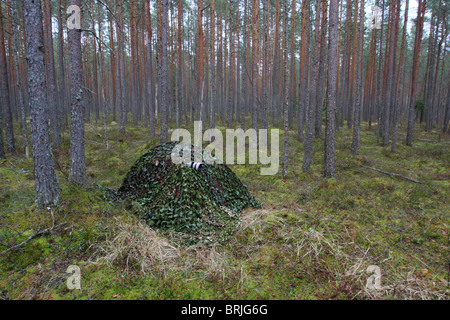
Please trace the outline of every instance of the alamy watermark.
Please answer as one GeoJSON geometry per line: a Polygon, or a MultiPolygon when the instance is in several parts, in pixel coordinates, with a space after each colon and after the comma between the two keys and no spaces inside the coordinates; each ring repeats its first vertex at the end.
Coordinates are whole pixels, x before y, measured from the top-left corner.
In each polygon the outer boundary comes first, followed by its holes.
{"type": "Polygon", "coordinates": [[[70,275],[67,279],[66,285],[69,290],[77,289],[81,289],[81,271],[79,266],[75,265],[70,265],[66,271],[66,273],[70,274],[70,275]]]}
{"type": "Polygon", "coordinates": [[[71,5],[67,8],[66,13],[69,15],[66,22],[68,30],[69,29],[74,29],[78,30],[81,29],[81,11],[79,6],[75,5],[71,5]]]}
{"type": "Polygon", "coordinates": [[[381,21],[380,16],[381,12],[381,8],[375,5],[373,6],[371,6],[371,15],[370,13],[367,20],[368,26],[368,28],[371,30],[377,29],[381,29],[381,21]]]}
{"type": "Polygon", "coordinates": [[[366,289],[371,290],[379,290],[382,288],[381,285],[381,268],[375,265],[369,265],[366,271],[368,273],[372,273],[372,275],[371,276],[367,278],[366,285],[366,289]]]}
{"type": "Polygon", "coordinates": [[[279,169],[279,129],[262,129],[256,130],[252,128],[245,131],[241,128],[235,129],[226,129],[225,134],[225,155],[224,152],[224,138],[222,132],[215,128],[206,130],[202,134],[202,121],[194,121],[194,136],[192,141],[191,134],[188,130],[180,128],[173,131],[171,138],[172,141],[180,141],[180,137],[183,142],[174,147],[171,155],[173,164],[189,164],[192,162],[191,157],[192,150],[191,145],[193,141],[194,148],[194,162],[198,163],[203,162],[207,164],[246,164],[246,139],[248,139],[248,164],[257,164],[268,165],[268,167],[261,167],[260,170],[261,175],[275,175],[279,169]],[[211,143],[202,150],[203,142],[211,142],[211,143]],[[268,144],[268,138],[270,134],[270,151],[268,144]]]}

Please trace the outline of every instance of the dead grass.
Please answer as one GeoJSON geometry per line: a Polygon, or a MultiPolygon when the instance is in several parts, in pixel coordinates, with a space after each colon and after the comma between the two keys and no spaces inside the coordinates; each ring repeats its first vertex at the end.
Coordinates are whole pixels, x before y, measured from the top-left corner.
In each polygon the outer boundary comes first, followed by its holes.
{"type": "Polygon", "coordinates": [[[209,281],[223,281],[228,277],[233,276],[237,277],[237,282],[242,284],[247,276],[242,266],[235,266],[223,247],[215,244],[209,246],[201,243],[189,246],[184,245],[176,232],[163,233],[152,229],[136,218],[115,217],[115,226],[109,231],[110,236],[100,245],[91,260],[92,264],[106,264],[112,266],[118,266],[131,273],[150,274],[157,277],[166,277],[179,273],[197,273],[202,280],[209,281]]]}

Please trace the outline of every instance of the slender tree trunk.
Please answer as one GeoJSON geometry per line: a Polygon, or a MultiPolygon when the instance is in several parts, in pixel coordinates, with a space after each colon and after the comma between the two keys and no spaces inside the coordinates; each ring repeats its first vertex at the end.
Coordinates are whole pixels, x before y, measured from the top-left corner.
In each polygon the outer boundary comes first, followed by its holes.
{"type": "Polygon", "coordinates": [[[322,111],[324,96],[324,82],[326,58],[326,53],[327,49],[326,45],[327,23],[327,1],[322,0],[321,3],[322,11],[321,22],[320,31],[321,29],[320,42],[320,55],[318,76],[317,91],[317,97],[315,117],[315,137],[320,138],[322,134],[322,129],[321,131],[322,123],[322,111]]]}
{"type": "Polygon", "coordinates": [[[44,34],[45,56],[45,61],[47,73],[47,78],[48,100],[50,115],[50,120],[53,131],[53,147],[58,148],[61,143],[61,135],[58,120],[58,113],[56,84],[55,71],[54,56],[53,49],[52,26],[52,22],[51,7],[50,0],[44,0],[44,34]]]}
{"type": "Polygon", "coordinates": [[[210,111],[209,128],[215,128],[215,116],[217,99],[216,98],[216,79],[215,48],[215,18],[216,20],[215,13],[215,0],[211,0],[210,4],[211,8],[211,26],[210,49],[210,70],[211,76],[210,80],[211,94],[210,111]]]}
{"type": "Polygon", "coordinates": [[[294,110],[296,101],[296,82],[295,65],[296,61],[295,56],[295,33],[296,11],[296,0],[292,0],[291,19],[291,36],[290,59],[289,83],[290,96],[289,99],[289,126],[292,126],[292,122],[294,114],[294,110]]]}
{"type": "MultiPolygon", "coordinates": [[[[25,103],[24,94],[23,96],[24,87],[27,91],[28,86],[22,80],[22,78],[26,78],[26,73],[20,73],[21,65],[20,67],[19,59],[25,55],[20,52],[22,51],[20,47],[21,43],[21,35],[17,27],[14,32],[13,42],[14,54],[14,62],[15,74],[18,76],[15,78],[15,82],[17,97],[17,109],[18,107],[20,125],[22,130],[23,143],[25,155],[27,159],[30,157],[28,139],[28,134],[26,118],[25,103]]],[[[23,3],[21,4],[17,2],[15,7],[12,8],[13,12],[12,15],[17,21],[20,19],[19,14],[19,6],[23,6],[23,3]]],[[[0,117],[0,124],[1,122],[1,115],[0,117]]]]}
{"type": "Polygon", "coordinates": [[[222,40],[223,36],[222,29],[222,13],[223,15],[222,6],[222,0],[220,3],[220,13],[217,18],[218,22],[217,39],[218,44],[217,61],[217,99],[216,106],[220,115],[221,115],[223,106],[223,45],[222,40]]]}
{"type": "Polygon", "coordinates": [[[125,104],[126,92],[126,88],[125,81],[126,77],[125,54],[124,47],[125,43],[123,33],[124,35],[123,24],[124,23],[123,16],[123,9],[122,0],[118,0],[118,16],[119,14],[118,25],[116,22],[116,29],[118,45],[118,55],[119,61],[118,65],[120,69],[119,77],[120,81],[120,99],[119,101],[120,105],[119,112],[122,114],[119,118],[119,130],[122,136],[125,134],[125,125],[127,121],[127,109],[125,104]]]}
{"type": "Polygon", "coordinates": [[[229,66],[228,89],[228,97],[227,124],[228,128],[232,128],[233,112],[233,104],[234,100],[233,91],[234,86],[233,85],[234,79],[233,74],[234,76],[234,59],[235,55],[234,48],[234,34],[233,27],[234,29],[233,16],[233,3],[230,3],[229,8],[229,15],[230,19],[229,26],[230,31],[229,40],[229,66]]]}
{"type": "Polygon", "coordinates": [[[389,14],[389,21],[388,34],[389,42],[387,58],[387,71],[384,99],[383,124],[383,128],[382,145],[386,145],[389,143],[390,129],[391,118],[390,114],[393,107],[392,103],[393,97],[395,94],[395,90],[393,90],[394,83],[395,65],[395,60],[397,41],[397,36],[395,28],[396,18],[396,13],[397,1],[393,1],[390,3],[389,14]]]}
{"type": "Polygon", "coordinates": [[[138,73],[137,58],[137,34],[136,36],[137,28],[136,17],[135,1],[131,0],[129,1],[130,27],[130,45],[131,59],[130,63],[131,79],[131,91],[130,89],[131,97],[131,108],[133,123],[133,125],[138,125],[139,111],[137,92],[138,88],[137,77],[138,73]]]}
{"type": "Polygon", "coordinates": [[[441,132],[443,133],[450,132],[449,121],[450,123],[450,82],[448,83],[447,92],[447,99],[444,115],[442,128],[441,132]]]}
{"type": "Polygon", "coordinates": [[[301,39],[299,79],[299,107],[297,117],[298,137],[299,141],[303,141],[303,129],[304,119],[303,115],[309,103],[308,81],[309,77],[308,72],[309,50],[309,12],[310,0],[302,0],[301,23],[301,39]]]}
{"type": "MultiPolygon", "coordinates": [[[[357,52],[356,71],[355,99],[354,121],[352,142],[351,149],[351,153],[355,155],[359,153],[359,131],[361,114],[362,100],[362,89],[363,91],[362,82],[363,56],[364,38],[364,25],[365,17],[364,12],[365,8],[365,4],[364,0],[361,0],[360,6],[359,21],[358,48],[357,52]]],[[[356,12],[355,14],[355,20],[356,18],[356,12]]]]}
{"type": "Polygon", "coordinates": [[[259,64],[259,9],[259,0],[252,0],[252,67],[252,101],[253,99],[252,108],[252,128],[257,130],[258,126],[258,96],[257,91],[259,64]]]}
{"type": "Polygon", "coordinates": [[[326,117],[324,149],[324,177],[331,177],[335,176],[335,120],[336,98],[337,94],[336,90],[337,68],[337,45],[338,13],[338,0],[330,0],[329,38],[328,49],[328,69],[327,92],[327,102],[326,117]]]}
{"type": "Polygon", "coordinates": [[[197,3],[197,44],[196,65],[197,87],[197,100],[198,102],[195,107],[196,109],[195,113],[196,117],[198,116],[197,120],[203,120],[204,111],[203,106],[203,66],[204,62],[203,55],[203,28],[202,24],[203,14],[203,0],[199,0],[197,3]]]}
{"type": "Polygon", "coordinates": [[[110,87],[112,87],[112,95],[111,99],[112,107],[112,113],[113,121],[116,122],[116,114],[118,106],[117,97],[117,90],[118,92],[117,83],[117,76],[116,72],[117,68],[116,57],[116,53],[114,42],[114,34],[113,19],[113,15],[110,11],[108,15],[109,25],[109,46],[110,58],[111,80],[110,87]]]}
{"type": "MultiPolygon", "coordinates": [[[[11,106],[11,102],[10,89],[8,75],[6,55],[4,32],[3,21],[3,14],[0,7],[0,81],[1,103],[5,117],[5,125],[6,143],[8,152],[15,153],[16,149],[15,144],[12,113],[11,106]]],[[[0,157],[4,156],[4,152],[0,151],[0,157]]],[[[1,142],[0,149],[3,149],[2,144],[1,142]]]]}
{"type": "MultiPolygon", "coordinates": [[[[85,110],[83,80],[81,45],[81,29],[68,29],[69,60],[69,70],[71,86],[71,99],[70,152],[71,159],[70,163],[69,180],[72,184],[85,185],[86,181],[85,151],[84,130],[85,110]]],[[[69,0],[70,5],[76,5],[81,8],[81,0],[69,0]]]]}
{"type": "Polygon", "coordinates": [[[58,60],[58,81],[59,115],[59,123],[61,129],[65,128],[66,123],[65,122],[68,102],[67,104],[66,86],[65,75],[64,52],[64,40],[63,36],[62,13],[61,0],[57,0],[57,10],[58,32],[57,40],[58,60]]]}
{"type": "MultiPolygon", "coordinates": [[[[269,94],[269,59],[269,31],[268,20],[270,5],[270,1],[266,0],[264,3],[264,12],[263,23],[264,27],[263,50],[263,69],[262,94],[263,94],[261,116],[261,124],[263,129],[268,129],[268,116],[269,94]]],[[[295,68],[295,61],[293,64],[293,68],[295,68]]],[[[293,90],[297,89],[294,86],[293,90]]]]}
{"type": "Polygon", "coordinates": [[[381,97],[383,93],[382,84],[382,77],[381,77],[383,61],[383,46],[384,14],[384,10],[385,0],[383,0],[381,9],[382,15],[381,21],[382,21],[380,33],[379,57],[379,63],[377,73],[377,83],[376,85],[377,89],[376,91],[375,106],[377,113],[377,122],[378,126],[377,135],[377,143],[378,143],[382,133],[382,114],[381,97]]]}
{"type": "MultiPolygon", "coordinates": [[[[97,40],[94,36],[90,42],[92,42],[92,48],[93,46],[92,54],[93,54],[91,67],[92,71],[92,79],[91,94],[92,98],[91,100],[92,108],[95,114],[95,120],[96,124],[99,119],[100,115],[99,108],[100,110],[99,103],[99,96],[100,96],[98,80],[98,70],[97,61],[98,57],[97,40]]],[[[93,31],[95,35],[95,26],[93,26],[93,31]]],[[[91,6],[91,10],[93,9],[91,6]]],[[[97,37],[100,35],[96,35],[97,37]]]]}
{"type": "Polygon", "coordinates": [[[400,55],[399,66],[397,76],[397,82],[396,86],[397,90],[397,102],[395,107],[394,122],[394,131],[391,148],[391,152],[396,152],[396,144],[398,136],[399,114],[399,110],[401,103],[401,93],[403,84],[404,62],[406,42],[406,34],[408,17],[409,1],[410,0],[406,0],[404,16],[401,49],[400,55]]]}
{"type": "Polygon", "coordinates": [[[104,140],[106,149],[109,149],[108,135],[107,122],[107,105],[105,102],[105,95],[104,91],[105,77],[104,58],[103,49],[103,33],[102,28],[103,22],[101,18],[100,9],[100,4],[101,3],[97,2],[97,19],[99,31],[98,34],[98,38],[99,56],[96,62],[99,68],[100,74],[100,79],[98,85],[98,101],[99,107],[102,111],[102,115],[104,130],[104,140]]]}
{"type": "Polygon", "coordinates": [[[168,38],[168,0],[158,0],[158,2],[161,2],[161,21],[159,25],[161,29],[159,41],[160,43],[161,56],[159,60],[160,66],[159,70],[159,74],[160,84],[159,82],[161,97],[160,96],[161,123],[161,133],[160,138],[161,142],[168,142],[168,129],[167,125],[168,117],[168,61],[167,63],[168,56],[167,52],[168,38]]]}
{"type": "Polygon", "coordinates": [[[355,16],[353,26],[353,38],[352,36],[353,42],[351,52],[351,63],[349,66],[349,85],[347,93],[348,95],[347,124],[348,129],[352,129],[352,121],[354,114],[354,107],[355,89],[356,67],[356,60],[357,42],[358,20],[357,18],[359,5],[359,0],[355,0],[355,16]]]}
{"type": "MultiPolygon", "coordinates": [[[[150,137],[153,138],[155,137],[154,109],[153,84],[152,86],[153,77],[152,60],[153,59],[152,54],[151,44],[152,40],[152,33],[150,17],[150,0],[145,0],[145,17],[147,32],[147,47],[146,45],[148,63],[147,61],[147,79],[146,84],[148,105],[147,105],[149,117],[149,121],[150,137]]],[[[179,70],[180,68],[179,74],[182,74],[182,68],[180,64],[179,70]]]]}
{"type": "Polygon", "coordinates": [[[279,107],[278,105],[279,101],[280,73],[281,64],[280,57],[280,10],[281,12],[280,5],[280,0],[276,0],[275,26],[274,45],[274,58],[273,62],[272,83],[272,99],[273,121],[273,126],[278,126],[278,111],[279,107]]]}
{"type": "Polygon", "coordinates": [[[420,49],[423,30],[424,14],[425,14],[426,0],[419,0],[418,7],[418,12],[416,22],[416,30],[414,47],[413,54],[413,61],[411,81],[411,89],[409,103],[409,108],[408,121],[406,143],[407,146],[412,146],[412,142],[413,130],[415,118],[415,103],[416,85],[418,68],[420,49]]]}
{"type": "Polygon", "coordinates": [[[5,34],[6,40],[8,44],[7,60],[9,79],[8,84],[9,82],[9,88],[10,104],[12,113],[16,119],[18,118],[17,95],[15,83],[18,76],[15,72],[14,65],[14,48],[11,44],[13,43],[13,35],[14,37],[12,23],[11,5],[10,0],[5,0],[5,10],[4,14],[5,18],[5,28],[6,26],[5,34]]]}
{"type": "MultiPolygon", "coordinates": [[[[177,52],[178,57],[177,80],[177,100],[178,104],[177,113],[177,128],[178,126],[179,116],[180,110],[184,109],[183,85],[183,64],[182,39],[183,34],[182,21],[183,17],[182,0],[178,0],[178,13],[177,11],[178,17],[178,41],[177,46],[178,54],[177,52]]],[[[214,36],[214,30],[213,32],[213,38],[214,36]]],[[[214,0],[211,1],[214,2],[214,0]]],[[[211,5],[214,6],[214,4],[211,5]]]]}
{"type": "Polygon", "coordinates": [[[248,98],[249,94],[248,91],[249,85],[248,64],[249,66],[248,59],[248,32],[247,30],[248,4],[247,0],[244,0],[244,20],[243,43],[243,61],[242,84],[242,99],[240,113],[240,125],[243,130],[245,127],[245,112],[248,106],[248,98]]]}
{"type": "MultiPolygon", "coordinates": [[[[285,86],[284,89],[283,117],[284,135],[284,147],[283,168],[282,173],[283,179],[286,179],[288,174],[288,168],[289,146],[289,116],[288,112],[289,104],[289,87],[285,86]]],[[[284,80],[283,78],[285,84],[287,83],[288,64],[287,53],[287,46],[284,46],[283,50],[284,60],[284,70],[283,74],[284,80]]],[[[288,18],[287,11],[287,4],[285,1],[284,10],[285,14],[284,17],[286,26],[288,18]]],[[[283,38],[287,43],[288,37],[287,28],[284,28],[283,32],[284,32],[283,38]]]]}
{"type": "Polygon", "coordinates": [[[317,80],[319,68],[320,44],[320,4],[321,0],[316,0],[315,10],[316,14],[314,27],[315,29],[314,33],[315,39],[314,45],[313,64],[312,68],[313,70],[310,87],[309,93],[310,97],[308,111],[306,132],[305,147],[305,152],[303,160],[303,165],[302,167],[303,171],[308,172],[310,171],[311,158],[313,144],[314,124],[314,115],[316,111],[317,95],[317,80]]]}

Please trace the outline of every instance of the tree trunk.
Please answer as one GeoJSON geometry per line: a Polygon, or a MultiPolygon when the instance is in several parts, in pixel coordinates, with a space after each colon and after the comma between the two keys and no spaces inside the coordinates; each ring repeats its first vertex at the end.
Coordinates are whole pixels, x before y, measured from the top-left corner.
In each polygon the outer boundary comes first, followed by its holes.
{"type": "Polygon", "coordinates": [[[47,105],[45,76],[44,53],[42,49],[44,45],[43,36],[41,0],[25,0],[24,6],[25,12],[25,25],[27,44],[27,69],[29,88],[32,142],[33,148],[33,161],[35,184],[35,195],[36,203],[40,206],[54,205],[58,202],[60,193],[54,168],[53,157],[50,142],[50,132],[48,124],[49,116],[49,111],[47,105]]]}
{"type": "Polygon", "coordinates": [[[301,18],[302,16],[301,23],[300,63],[299,76],[299,107],[297,117],[298,137],[299,141],[303,141],[303,131],[304,119],[303,115],[309,103],[308,81],[309,77],[308,72],[309,50],[309,10],[310,0],[303,0],[302,5],[301,18]]]}
{"type": "Polygon", "coordinates": [[[50,0],[44,0],[44,35],[45,57],[45,63],[47,71],[47,78],[48,100],[50,116],[50,120],[53,131],[53,147],[58,148],[61,143],[61,135],[58,120],[58,113],[56,83],[55,72],[55,68],[53,48],[52,27],[52,22],[51,7],[50,0]]]}
{"type": "Polygon", "coordinates": [[[327,102],[326,117],[324,151],[324,177],[331,177],[335,176],[335,120],[336,98],[337,93],[336,90],[337,66],[337,43],[338,11],[338,0],[330,0],[329,38],[328,49],[328,69],[327,92],[327,102]]]}
{"type": "Polygon", "coordinates": [[[249,85],[248,62],[248,32],[247,30],[248,4],[247,0],[244,0],[244,20],[243,43],[243,60],[242,85],[242,99],[240,113],[240,125],[243,130],[245,127],[245,113],[248,106],[248,99],[249,95],[248,91],[249,85]]]}
{"type": "Polygon", "coordinates": [[[119,121],[119,130],[122,136],[125,134],[125,124],[127,121],[127,109],[125,104],[126,92],[126,87],[125,83],[126,73],[124,44],[124,39],[123,32],[124,34],[123,25],[123,11],[122,0],[119,0],[118,5],[118,12],[119,16],[118,23],[116,23],[116,29],[118,45],[118,59],[119,57],[118,65],[120,72],[118,73],[120,81],[120,101],[119,99],[120,106],[119,110],[120,114],[119,121]]]}
{"type": "Polygon", "coordinates": [[[278,111],[279,107],[278,105],[279,101],[279,97],[280,73],[281,64],[280,57],[280,10],[281,12],[280,5],[280,0],[276,0],[275,26],[274,45],[274,58],[273,62],[272,83],[272,99],[273,121],[273,126],[278,126],[278,111]]]}
{"type": "MultiPolygon", "coordinates": [[[[364,25],[365,18],[364,14],[365,6],[364,0],[361,0],[360,6],[359,21],[358,50],[357,48],[356,74],[355,97],[354,123],[353,128],[353,133],[351,149],[351,153],[355,155],[359,153],[359,132],[361,112],[362,101],[362,89],[363,91],[362,82],[363,57],[364,25]]],[[[356,20],[356,13],[355,18],[356,20]]]]}
{"type": "MultiPolygon", "coordinates": [[[[284,92],[283,115],[284,137],[284,147],[283,168],[282,173],[283,179],[287,179],[288,169],[289,145],[289,116],[288,112],[289,104],[289,87],[285,85],[284,92]]],[[[284,70],[283,74],[284,80],[283,78],[285,84],[287,83],[288,64],[287,57],[287,46],[284,46],[283,50],[284,60],[284,70]]],[[[288,18],[287,11],[287,4],[285,1],[284,9],[285,15],[284,13],[285,25],[286,26],[288,18]]],[[[287,44],[288,37],[287,28],[284,28],[284,39],[287,44]]]]}
{"type": "Polygon", "coordinates": [[[326,45],[327,23],[327,2],[322,0],[321,3],[322,11],[321,22],[320,31],[321,29],[320,44],[320,55],[318,76],[317,91],[317,97],[315,119],[315,137],[320,138],[322,134],[321,128],[322,126],[322,111],[324,96],[324,79],[325,75],[326,53],[327,49],[326,45]]]}
{"type": "MultiPolygon", "coordinates": [[[[6,143],[8,152],[15,153],[15,144],[12,115],[11,104],[10,89],[8,75],[6,55],[3,22],[3,14],[0,7],[0,81],[1,103],[5,117],[5,125],[6,143]]],[[[0,151],[0,157],[3,155],[4,158],[4,152],[0,151]]],[[[3,149],[2,142],[0,148],[3,149]]]]}
{"type": "Polygon", "coordinates": [[[416,22],[416,30],[414,47],[413,54],[413,60],[411,80],[411,89],[410,93],[409,106],[408,123],[407,130],[406,145],[412,147],[412,142],[413,130],[415,118],[415,100],[417,75],[421,42],[423,30],[424,15],[425,15],[426,0],[419,0],[418,7],[418,12],[416,22]]]}
{"type": "Polygon", "coordinates": [[[295,55],[295,33],[296,11],[296,0],[292,0],[291,19],[291,40],[290,55],[289,88],[290,95],[289,100],[289,126],[292,126],[292,122],[294,114],[294,110],[296,101],[296,85],[295,62],[296,62],[295,55]]]}
{"type": "Polygon", "coordinates": [[[177,53],[178,57],[177,80],[177,128],[179,124],[180,111],[184,109],[183,85],[183,64],[182,39],[182,33],[183,31],[182,26],[183,12],[182,5],[182,1],[178,0],[177,14],[178,16],[178,41],[177,48],[178,52],[177,53]]]}
{"type": "Polygon", "coordinates": [[[161,20],[160,24],[161,31],[159,40],[160,44],[161,52],[161,56],[159,60],[160,66],[159,70],[159,74],[160,84],[159,82],[161,96],[160,99],[161,129],[161,133],[160,138],[161,142],[168,142],[168,129],[167,124],[168,118],[168,65],[167,60],[168,56],[167,52],[168,36],[168,0],[158,0],[158,2],[161,2],[161,20]]]}
{"type": "MultiPolygon", "coordinates": [[[[268,116],[269,94],[269,55],[268,51],[269,49],[269,31],[268,20],[270,5],[270,1],[266,0],[264,3],[264,12],[263,23],[264,27],[263,50],[263,73],[262,89],[263,97],[262,102],[261,119],[262,129],[268,129],[268,116]]],[[[294,62],[292,68],[295,68],[295,62],[294,62]]],[[[297,89],[294,86],[293,90],[297,89]]]]}
{"type": "MultiPolygon", "coordinates": [[[[85,147],[84,136],[85,105],[84,96],[82,63],[81,44],[81,29],[68,29],[69,60],[69,70],[71,86],[71,100],[70,151],[71,163],[70,161],[69,181],[73,184],[82,185],[86,185],[85,147]]],[[[81,0],[69,0],[70,5],[76,5],[81,8],[81,0]]]]}
{"type": "Polygon", "coordinates": [[[397,76],[397,82],[396,86],[397,90],[397,99],[395,108],[394,113],[395,111],[394,118],[394,131],[391,148],[391,152],[396,152],[396,144],[398,136],[399,113],[399,109],[401,104],[401,92],[403,84],[403,76],[404,64],[406,41],[406,34],[408,17],[409,1],[410,0],[406,0],[403,27],[402,38],[400,55],[399,66],[397,76]]]}
{"type": "Polygon", "coordinates": [[[252,114],[251,112],[252,120],[252,128],[257,130],[258,126],[258,96],[257,91],[259,64],[259,9],[259,0],[252,0],[252,101],[252,114]]]}
{"type": "Polygon", "coordinates": [[[310,171],[311,158],[314,129],[314,123],[316,108],[316,103],[318,102],[317,95],[317,80],[319,68],[320,44],[320,4],[321,0],[316,0],[315,10],[316,14],[314,26],[315,29],[314,34],[315,40],[314,44],[313,63],[312,69],[313,69],[309,93],[310,97],[308,111],[306,132],[305,147],[305,152],[303,160],[303,164],[302,168],[305,173],[310,171]]]}
{"type": "Polygon", "coordinates": [[[234,51],[234,34],[233,27],[234,29],[233,16],[233,3],[230,3],[229,10],[230,19],[229,26],[230,31],[229,40],[229,67],[228,90],[228,100],[227,107],[228,105],[227,116],[227,127],[230,128],[232,127],[234,103],[234,63],[235,52],[234,51]]]}
{"type": "Polygon", "coordinates": [[[58,86],[59,116],[59,123],[61,129],[65,128],[65,122],[68,102],[67,104],[66,85],[65,76],[64,53],[64,41],[63,34],[62,13],[61,0],[57,0],[57,10],[58,32],[57,40],[58,60],[58,86]]]}
{"type": "MultiPolygon", "coordinates": [[[[152,83],[153,79],[152,58],[153,60],[152,53],[151,45],[152,39],[152,33],[150,17],[150,0],[145,0],[145,19],[147,31],[147,44],[146,48],[147,52],[147,78],[146,85],[148,105],[147,105],[149,117],[149,123],[150,137],[153,138],[155,137],[154,108],[153,86],[152,83]]],[[[181,66],[179,66],[180,72],[182,72],[181,66]]]]}

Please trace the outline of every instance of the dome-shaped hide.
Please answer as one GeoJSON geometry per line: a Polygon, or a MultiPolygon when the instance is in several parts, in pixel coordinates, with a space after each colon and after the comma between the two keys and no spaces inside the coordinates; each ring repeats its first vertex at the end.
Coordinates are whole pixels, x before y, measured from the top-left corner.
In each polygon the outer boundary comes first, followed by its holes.
{"type": "Polygon", "coordinates": [[[224,240],[235,231],[239,223],[241,210],[246,207],[260,208],[260,204],[249,192],[247,188],[232,171],[224,164],[210,164],[194,162],[194,145],[184,145],[192,149],[191,156],[192,163],[182,164],[173,164],[171,155],[175,146],[180,142],[170,142],[156,146],[141,156],[138,160],[130,169],[116,195],[122,200],[131,200],[136,211],[150,226],[165,229],[169,228],[174,230],[220,241],[224,240]]]}

